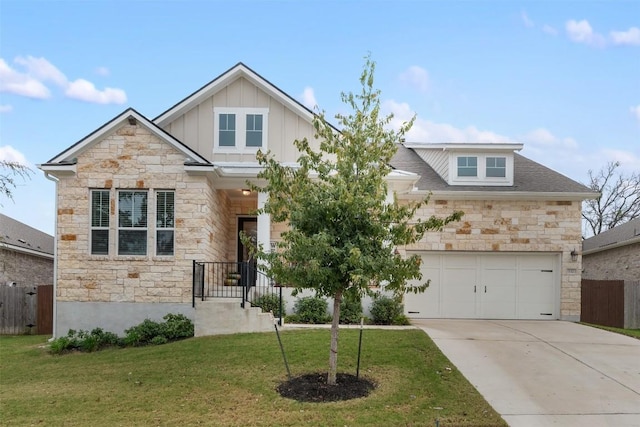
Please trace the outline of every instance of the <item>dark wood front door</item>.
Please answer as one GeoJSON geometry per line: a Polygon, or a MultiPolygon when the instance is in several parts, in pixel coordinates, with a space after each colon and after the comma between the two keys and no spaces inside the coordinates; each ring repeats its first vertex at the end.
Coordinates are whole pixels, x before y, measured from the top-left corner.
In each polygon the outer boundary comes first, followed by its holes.
{"type": "Polygon", "coordinates": [[[256,261],[251,254],[250,247],[242,242],[240,237],[242,232],[249,237],[251,241],[251,245],[257,245],[257,218],[253,217],[243,217],[238,219],[237,248],[238,246],[237,260],[245,271],[243,273],[241,279],[244,285],[255,285],[255,275],[256,261]]]}

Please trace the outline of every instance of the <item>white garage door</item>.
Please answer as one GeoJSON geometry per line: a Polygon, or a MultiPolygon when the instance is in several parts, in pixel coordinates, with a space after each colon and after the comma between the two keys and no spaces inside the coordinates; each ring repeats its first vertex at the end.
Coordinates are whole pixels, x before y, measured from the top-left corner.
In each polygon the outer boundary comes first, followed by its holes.
{"type": "Polygon", "coordinates": [[[540,254],[468,254],[448,253],[444,254],[422,253],[423,262],[421,268],[424,280],[431,279],[430,287],[422,294],[406,294],[405,299],[405,311],[409,317],[420,318],[471,318],[494,319],[559,319],[559,295],[560,273],[558,255],[540,254]]]}

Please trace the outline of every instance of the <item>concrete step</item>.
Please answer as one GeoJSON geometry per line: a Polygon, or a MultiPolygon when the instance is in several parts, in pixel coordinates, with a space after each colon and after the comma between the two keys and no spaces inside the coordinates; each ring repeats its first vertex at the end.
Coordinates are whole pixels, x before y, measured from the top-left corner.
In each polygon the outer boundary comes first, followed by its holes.
{"type": "Polygon", "coordinates": [[[265,332],[274,330],[274,320],[271,313],[263,313],[259,307],[252,307],[247,302],[242,309],[240,298],[214,298],[204,301],[196,301],[195,320],[195,336],[202,336],[226,334],[256,332],[265,332]]]}

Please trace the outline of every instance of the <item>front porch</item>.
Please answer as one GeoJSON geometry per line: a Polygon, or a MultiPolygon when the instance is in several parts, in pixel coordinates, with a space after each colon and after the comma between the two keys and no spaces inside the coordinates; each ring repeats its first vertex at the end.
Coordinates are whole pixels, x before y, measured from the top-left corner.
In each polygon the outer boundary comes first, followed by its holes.
{"type": "Polygon", "coordinates": [[[267,310],[282,306],[282,288],[276,285],[257,265],[254,261],[226,262],[201,262],[193,260],[193,271],[192,305],[195,310],[195,335],[200,336],[247,332],[264,332],[273,330],[275,321],[282,326],[282,310],[277,310],[277,313],[263,312],[263,308],[267,310]]]}

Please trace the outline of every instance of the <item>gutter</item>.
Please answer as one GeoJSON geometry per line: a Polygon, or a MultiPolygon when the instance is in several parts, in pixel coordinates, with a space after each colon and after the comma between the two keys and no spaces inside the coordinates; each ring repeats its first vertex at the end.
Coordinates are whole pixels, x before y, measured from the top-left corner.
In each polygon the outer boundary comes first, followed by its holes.
{"type": "Polygon", "coordinates": [[[592,254],[604,251],[621,247],[637,243],[640,243],[640,236],[631,239],[602,246],[586,250],[583,249],[582,254],[583,256],[592,254]]]}

